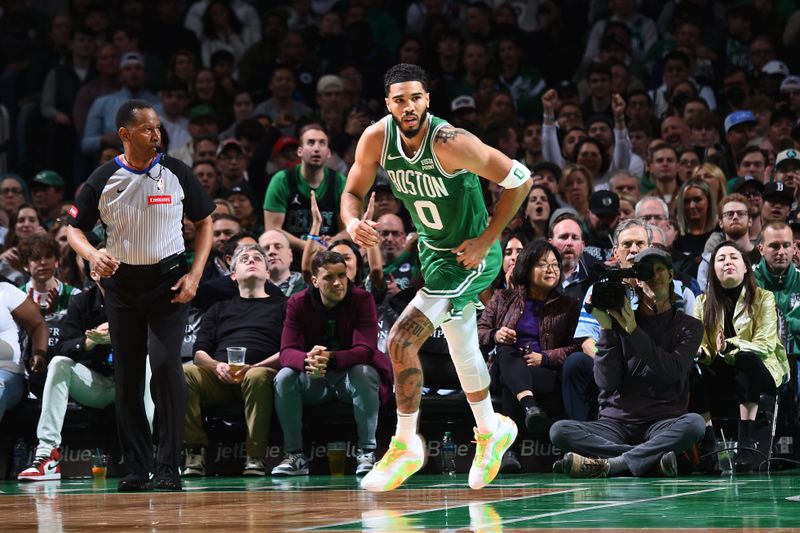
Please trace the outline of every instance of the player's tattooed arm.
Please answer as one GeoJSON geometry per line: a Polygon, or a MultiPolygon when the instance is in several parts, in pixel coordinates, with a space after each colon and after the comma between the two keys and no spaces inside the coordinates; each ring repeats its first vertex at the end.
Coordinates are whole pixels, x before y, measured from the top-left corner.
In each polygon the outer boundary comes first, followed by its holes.
{"type": "Polygon", "coordinates": [[[446,144],[450,141],[454,141],[460,137],[473,136],[471,133],[464,129],[450,126],[445,126],[437,131],[434,140],[435,143],[442,143],[446,144]]]}

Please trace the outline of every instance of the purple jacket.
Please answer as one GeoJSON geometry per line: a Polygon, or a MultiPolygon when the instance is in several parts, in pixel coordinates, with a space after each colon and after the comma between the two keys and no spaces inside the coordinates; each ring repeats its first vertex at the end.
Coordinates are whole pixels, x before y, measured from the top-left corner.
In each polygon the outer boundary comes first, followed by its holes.
{"type": "Polygon", "coordinates": [[[292,296],[288,301],[281,339],[280,362],[283,366],[304,373],[306,353],[315,345],[324,345],[336,353],[329,369],[334,370],[343,370],[358,364],[365,364],[375,367],[380,377],[380,398],[383,403],[391,398],[392,386],[392,373],[390,359],[377,349],[377,315],[375,303],[371,295],[363,289],[349,285],[347,294],[343,301],[330,310],[323,307],[318,289],[310,287],[292,296]]]}

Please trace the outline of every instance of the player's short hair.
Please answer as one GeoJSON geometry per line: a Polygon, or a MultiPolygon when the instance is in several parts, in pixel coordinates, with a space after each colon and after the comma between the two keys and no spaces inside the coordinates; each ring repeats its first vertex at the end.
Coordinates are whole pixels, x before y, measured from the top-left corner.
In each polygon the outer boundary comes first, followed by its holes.
{"type": "Polygon", "coordinates": [[[428,86],[429,78],[427,72],[417,65],[402,63],[390,68],[385,74],[384,81],[385,95],[388,96],[390,86],[396,83],[415,81],[421,82],[426,92],[428,91],[428,86]]]}
{"type": "Polygon", "coordinates": [[[126,127],[134,120],[136,112],[146,109],[155,109],[152,103],[139,99],[131,99],[123,103],[118,109],[115,120],[116,128],[126,127]]]}

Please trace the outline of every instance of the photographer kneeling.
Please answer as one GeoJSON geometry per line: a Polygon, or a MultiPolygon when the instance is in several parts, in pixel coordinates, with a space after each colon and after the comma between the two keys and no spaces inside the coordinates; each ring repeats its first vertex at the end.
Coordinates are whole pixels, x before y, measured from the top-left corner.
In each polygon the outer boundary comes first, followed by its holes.
{"type": "Polygon", "coordinates": [[[687,413],[689,394],[689,372],[703,336],[703,329],[700,321],[681,312],[673,305],[672,261],[669,254],[657,248],[648,248],[638,254],[633,262],[638,266],[648,262],[654,271],[651,278],[637,286],[638,306],[634,313],[628,298],[622,298],[622,308],[604,311],[595,306],[591,311],[601,327],[594,364],[594,377],[600,389],[599,400],[600,404],[599,419],[592,422],[560,421],[552,426],[549,436],[555,445],[568,452],[554,467],[572,477],[601,477],[631,474],[640,476],[653,472],[669,477],[677,475],[677,453],[683,452],[703,437],[706,422],[696,413],[687,413]]]}

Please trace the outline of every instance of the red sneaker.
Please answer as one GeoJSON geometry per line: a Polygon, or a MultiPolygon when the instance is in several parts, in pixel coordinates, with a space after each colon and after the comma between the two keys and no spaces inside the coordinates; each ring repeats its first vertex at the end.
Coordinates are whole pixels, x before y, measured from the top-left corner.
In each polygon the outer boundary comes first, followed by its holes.
{"type": "Polygon", "coordinates": [[[60,465],[61,455],[56,447],[51,452],[49,456],[42,456],[36,457],[33,463],[27,468],[18,474],[18,481],[36,481],[57,480],[61,480],[60,465]]]}

